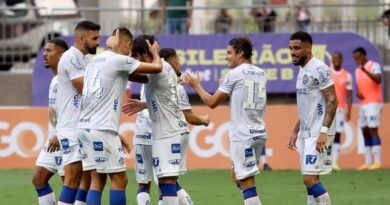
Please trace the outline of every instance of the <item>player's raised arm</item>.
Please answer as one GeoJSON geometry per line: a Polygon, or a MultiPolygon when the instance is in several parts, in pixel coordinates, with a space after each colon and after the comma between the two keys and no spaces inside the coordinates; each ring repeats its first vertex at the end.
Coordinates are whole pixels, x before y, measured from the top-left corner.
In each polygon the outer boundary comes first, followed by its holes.
{"type": "Polygon", "coordinates": [[[208,126],[209,122],[210,122],[209,115],[202,115],[204,116],[197,115],[194,113],[193,113],[191,109],[187,110],[183,110],[183,113],[187,122],[192,125],[201,125],[208,126]]]}
{"type": "Polygon", "coordinates": [[[187,84],[191,87],[195,89],[195,90],[198,94],[203,102],[209,107],[213,109],[226,99],[229,95],[225,93],[219,90],[218,90],[212,95],[205,91],[201,84],[200,85],[200,80],[199,73],[198,73],[194,76],[188,73],[187,72],[184,76],[184,80],[183,82],[187,84]]]}
{"type": "Polygon", "coordinates": [[[163,68],[161,59],[158,52],[159,50],[159,45],[157,41],[156,40],[152,43],[154,44],[150,44],[149,40],[146,40],[146,44],[147,43],[149,48],[149,52],[151,53],[153,60],[151,63],[141,62],[139,66],[135,71],[135,73],[159,73],[161,72],[163,68]]]}

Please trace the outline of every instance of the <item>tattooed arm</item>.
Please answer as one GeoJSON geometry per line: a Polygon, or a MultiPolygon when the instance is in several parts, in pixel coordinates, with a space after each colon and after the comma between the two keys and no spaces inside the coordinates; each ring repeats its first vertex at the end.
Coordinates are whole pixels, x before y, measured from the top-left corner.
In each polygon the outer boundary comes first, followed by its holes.
{"type": "Polygon", "coordinates": [[[326,103],[326,108],[325,117],[323,122],[323,126],[328,127],[328,129],[331,125],[334,119],[335,115],[337,109],[338,101],[336,94],[334,85],[332,85],[322,90],[321,91],[325,99],[326,103]]]}

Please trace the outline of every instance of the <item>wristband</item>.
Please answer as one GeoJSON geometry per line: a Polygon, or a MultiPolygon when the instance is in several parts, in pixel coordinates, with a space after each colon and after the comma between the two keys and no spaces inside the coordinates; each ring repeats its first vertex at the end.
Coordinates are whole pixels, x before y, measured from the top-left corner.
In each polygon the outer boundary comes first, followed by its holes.
{"type": "Polygon", "coordinates": [[[321,133],[327,134],[328,132],[329,127],[328,129],[328,127],[322,126],[320,130],[320,134],[321,133]]]}

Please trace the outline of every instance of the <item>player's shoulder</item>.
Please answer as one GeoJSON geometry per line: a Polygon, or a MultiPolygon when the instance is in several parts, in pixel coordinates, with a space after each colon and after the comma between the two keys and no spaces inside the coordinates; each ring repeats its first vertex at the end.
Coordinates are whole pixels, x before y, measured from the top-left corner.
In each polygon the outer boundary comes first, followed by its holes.
{"type": "Polygon", "coordinates": [[[51,81],[52,84],[54,84],[58,83],[58,75],[57,75],[53,77],[51,81]]]}

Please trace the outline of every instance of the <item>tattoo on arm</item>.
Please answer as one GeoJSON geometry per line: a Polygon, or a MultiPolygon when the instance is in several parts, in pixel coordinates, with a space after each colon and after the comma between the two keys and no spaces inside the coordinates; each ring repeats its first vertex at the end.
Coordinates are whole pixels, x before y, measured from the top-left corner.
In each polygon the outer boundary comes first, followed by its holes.
{"type": "Polygon", "coordinates": [[[321,91],[325,98],[326,104],[326,108],[325,117],[323,122],[323,126],[330,127],[334,119],[338,103],[338,100],[336,94],[334,85],[333,85],[331,86],[330,86],[321,91]]]}

